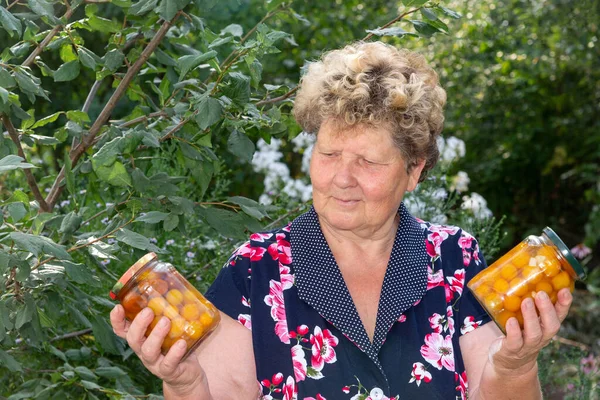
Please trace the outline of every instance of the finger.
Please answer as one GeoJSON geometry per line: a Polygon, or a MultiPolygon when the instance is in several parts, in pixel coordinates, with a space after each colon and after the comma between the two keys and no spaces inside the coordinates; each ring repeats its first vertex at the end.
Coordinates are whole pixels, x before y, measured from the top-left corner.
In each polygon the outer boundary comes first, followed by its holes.
{"type": "Polygon", "coordinates": [[[183,357],[187,350],[187,345],[184,340],[180,339],[173,345],[163,359],[159,367],[159,373],[165,376],[170,376],[174,375],[181,362],[183,357]]]}
{"type": "Polygon", "coordinates": [[[572,294],[570,293],[569,289],[565,288],[558,291],[558,300],[555,306],[556,312],[558,316],[560,322],[564,321],[572,304],[573,298],[572,294]]]}
{"type": "MultiPolygon", "coordinates": [[[[540,323],[533,299],[529,298],[525,298],[522,303],[521,307],[524,323],[524,347],[537,347],[543,338],[543,334],[542,327],[540,323]]],[[[543,295],[545,296],[547,301],[551,303],[546,293],[541,291],[535,296],[537,297],[543,295]]]]}
{"type": "Polygon", "coordinates": [[[542,329],[543,341],[549,341],[557,333],[560,327],[560,321],[555,308],[551,301],[545,292],[540,291],[535,297],[536,306],[539,311],[542,329]]]}
{"type": "Polygon", "coordinates": [[[153,364],[158,360],[161,355],[161,346],[170,329],[170,320],[166,317],[162,317],[157,324],[152,330],[150,334],[143,343],[140,349],[140,357],[144,363],[153,364]]]}
{"type": "Polygon", "coordinates": [[[138,354],[140,354],[142,344],[146,339],[144,335],[148,326],[154,318],[154,312],[149,308],[145,308],[135,317],[127,333],[126,339],[130,347],[138,354]]]}
{"type": "Polygon", "coordinates": [[[512,353],[517,353],[523,348],[524,342],[523,334],[521,330],[517,319],[513,317],[508,319],[505,327],[506,331],[506,337],[504,343],[504,348],[508,351],[512,353]]]}
{"type": "Polygon", "coordinates": [[[118,336],[122,338],[126,338],[126,334],[130,326],[130,322],[125,319],[125,312],[123,307],[119,303],[110,311],[110,321],[113,328],[114,333],[118,336]]]}

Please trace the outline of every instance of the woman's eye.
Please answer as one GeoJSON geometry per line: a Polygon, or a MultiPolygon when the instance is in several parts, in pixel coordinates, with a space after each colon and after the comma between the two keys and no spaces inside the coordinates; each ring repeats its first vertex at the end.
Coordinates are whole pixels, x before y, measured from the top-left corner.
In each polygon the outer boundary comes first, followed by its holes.
{"type": "Polygon", "coordinates": [[[368,165],[376,165],[377,163],[373,161],[367,160],[365,158],[364,162],[368,165]]]}

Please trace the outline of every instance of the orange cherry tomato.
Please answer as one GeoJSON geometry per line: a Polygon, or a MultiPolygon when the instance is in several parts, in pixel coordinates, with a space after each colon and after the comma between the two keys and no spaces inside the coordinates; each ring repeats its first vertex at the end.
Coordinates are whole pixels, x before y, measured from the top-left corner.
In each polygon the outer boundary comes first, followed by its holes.
{"type": "Polygon", "coordinates": [[[192,304],[194,303],[190,304],[186,304],[182,307],[181,312],[182,317],[189,321],[193,321],[198,319],[203,311],[203,307],[198,303],[192,304]]]}
{"type": "Polygon", "coordinates": [[[514,317],[516,318],[517,314],[513,312],[507,310],[503,310],[495,316],[495,319],[498,324],[505,330],[506,328],[506,324],[509,318],[514,317]]]}
{"type": "Polygon", "coordinates": [[[169,306],[168,302],[162,297],[152,297],[148,302],[148,307],[152,309],[155,315],[158,316],[162,315],[165,308],[169,306]]]}
{"type": "Polygon", "coordinates": [[[551,281],[553,288],[557,291],[561,290],[561,289],[570,287],[571,283],[571,279],[569,275],[566,271],[562,271],[557,275],[552,278],[551,281]]]}
{"type": "Polygon", "coordinates": [[[541,281],[544,276],[542,269],[536,266],[528,266],[530,265],[523,267],[522,271],[522,275],[525,280],[531,284],[535,284],[541,281]]]}
{"type": "Polygon", "coordinates": [[[505,279],[499,278],[493,283],[493,287],[496,292],[503,294],[507,292],[509,288],[509,284],[505,279]]]}
{"type": "Polygon", "coordinates": [[[491,293],[484,298],[484,303],[489,312],[493,314],[501,310],[503,306],[503,301],[501,296],[496,293],[491,293]]]}
{"type": "Polygon", "coordinates": [[[183,302],[183,295],[181,291],[177,289],[171,289],[166,295],[165,297],[168,302],[172,305],[177,307],[178,306],[183,302]]]}
{"type": "Polygon", "coordinates": [[[528,282],[519,277],[516,278],[515,278],[510,282],[509,287],[508,293],[512,295],[520,296],[524,296],[528,291],[528,282]]]}
{"type": "Polygon", "coordinates": [[[531,255],[527,249],[520,249],[522,250],[518,252],[512,257],[511,262],[517,267],[523,267],[530,264],[531,255]]]}
{"type": "Polygon", "coordinates": [[[171,321],[171,325],[170,330],[168,334],[169,337],[174,339],[182,336],[186,328],[187,324],[187,323],[184,318],[178,317],[171,321]]]}
{"type": "Polygon", "coordinates": [[[212,316],[205,312],[205,313],[202,314],[200,318],[200,321],[204,327],[209,327],[213,324],[213,320],[214,320],[212,316]]]}
{"type": "Polygon", "coordinates": [[[192,339],[196,340],[200,338],[203,334],[205,330],[204,325],[199,321],[192,321],[190,322],[189,322],[185,330],[185,334],[192,339]]]}
{"type": "Polygon", "coordinates": [[[543,291],[549,296],[552,294],[553,290],[552,284],[546,280],[542,280],[542,281],[536,284],[535,289],[536,292],[543,291]]]}
{"type": "Polygon", "coordinates": [[[511,296],[506,296],[503,303],[505,309],[512,312],[516,312],[520,310],[522,299],[517,296],[513,295],[511,296]]]}
{"type": "Polygon", "coordinates": [[[129,291],[123,298],[121,302],[123,306],[127,313],[135,315],[141,311],[147,304],[146,300],[135,291],[129,291]]]}
{"type": "Polygon", "coordinates": [[[500,269],[500,274],[505,280],[509,281],[516,277],[518,273],[517,269],[514,265],[509,263],[510,264],[506,264],[500,269]]]}

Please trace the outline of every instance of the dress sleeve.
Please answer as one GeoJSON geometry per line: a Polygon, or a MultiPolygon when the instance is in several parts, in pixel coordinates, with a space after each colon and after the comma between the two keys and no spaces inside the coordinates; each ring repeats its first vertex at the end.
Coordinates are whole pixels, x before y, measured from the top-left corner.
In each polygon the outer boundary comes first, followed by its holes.
{"type": "Polygon", "coordinates": [[[250,286],[250,279],[251,263],[250,258],[240,256],[240,250],[248,246],[248,243],[246,243],[236,250],[225,264],[204,296],[221,311],[240,323],[251,330],[250,286]]]}
{"type": "Polygon", "coordinates": [[[463,256],[463,262],[465,266],[465,276],[463,292],[459,302],[456,320],[460,327],[460,336],[470,332],[483,325],[491,321],[491,318],[477,300],[467,285],[470,280],[488,266],[479,248],[477,240],[467,233],[463,232],[459,241],[459,246],[462,250],[463,256]]]}

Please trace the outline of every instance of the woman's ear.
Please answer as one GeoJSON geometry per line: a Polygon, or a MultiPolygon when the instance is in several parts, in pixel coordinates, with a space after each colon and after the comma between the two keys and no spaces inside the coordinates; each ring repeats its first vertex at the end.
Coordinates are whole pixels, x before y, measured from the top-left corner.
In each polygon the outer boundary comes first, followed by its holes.
{"type": "Polygon", "coordinates": [[[408,173],[408,178],[407,191],[412,192],[416,187],[419,182],[419,180],[422,171],[425,165],[426,161],[424,158],[412,166],[408,173]]]}

